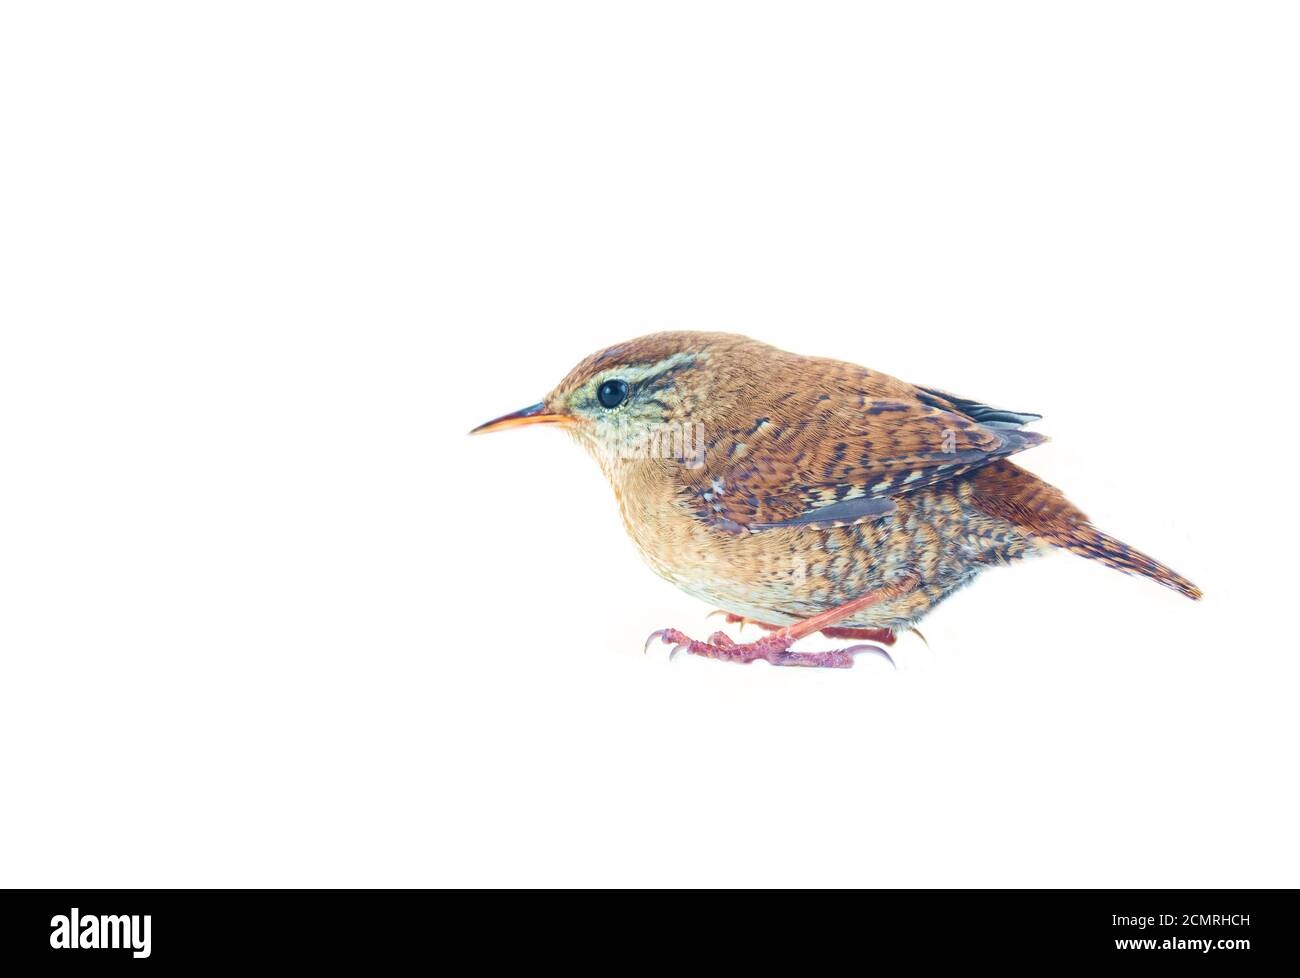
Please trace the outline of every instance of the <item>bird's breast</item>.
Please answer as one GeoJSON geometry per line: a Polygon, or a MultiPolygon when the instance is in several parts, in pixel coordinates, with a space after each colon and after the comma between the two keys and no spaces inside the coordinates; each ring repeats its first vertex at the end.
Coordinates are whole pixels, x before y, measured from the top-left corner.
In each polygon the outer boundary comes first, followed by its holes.
{"type": "Polygon", "coordinates": [[[625,528],[648,565],[659,575],[690,594],[728,611],[780,625],[811,613],[828,598],[826,594],[817,595],[825,563],[822,534],[807,531],[773,530],[755,534],[729,532],[697,519],[688,502],[670,481],[647,478],[614,483],[625,528]]]}

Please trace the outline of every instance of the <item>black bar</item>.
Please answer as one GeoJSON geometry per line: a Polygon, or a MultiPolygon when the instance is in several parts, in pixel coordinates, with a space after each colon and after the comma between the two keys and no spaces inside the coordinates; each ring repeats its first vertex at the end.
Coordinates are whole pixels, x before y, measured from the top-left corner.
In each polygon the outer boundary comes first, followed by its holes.
{"type": "Polygon", "coordinates": [[[1235,973],[1291,964],[1296,956],[1293,891],[1227,890],[776,891],[468,892],[413,890],[5,890],[0,921],[0,968],[13,975],[12,965],[42,970],[169,972],[198,965],[311,965],[372,970],[420,961],[452,967],[468,953],[479,967],[567,968],[581,963],[613,970],[625,967],[830,967],[832,958],[872,969],[900,959],[915,965],[1012,964],[1202,968],[1235,973]],[[114,949],[66,945],[75,907],[82,942],[121,945],[114,949]]]}

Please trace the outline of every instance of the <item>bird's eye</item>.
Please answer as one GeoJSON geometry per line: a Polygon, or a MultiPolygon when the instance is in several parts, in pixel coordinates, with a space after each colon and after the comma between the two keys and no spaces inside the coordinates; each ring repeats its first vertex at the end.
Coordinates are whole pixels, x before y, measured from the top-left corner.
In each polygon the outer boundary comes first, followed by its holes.
{"type": "Polygon", "coordinates": [[[608,409],[615,408],[626,399],[628,391],[628,384],[622,380],[614,379],[606,381],[599,386],[597,393],[597,397],[602,406],[608,409]]]}

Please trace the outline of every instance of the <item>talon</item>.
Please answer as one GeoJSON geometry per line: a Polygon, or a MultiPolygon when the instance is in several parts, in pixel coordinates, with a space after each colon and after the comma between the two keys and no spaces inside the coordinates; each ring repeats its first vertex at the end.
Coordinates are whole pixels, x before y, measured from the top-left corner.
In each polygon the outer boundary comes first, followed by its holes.
{"type": "Polygon", "coordinates": [[[909,630],[916,635],[929,650],[930,647],[928,641],[918,628],[913,627],[909,630]]]}
{"type": "Polygon", "coordinates": [[[677,655],[682,651],[689,648],[689,643],[677,643],[669,653],[668,658],[670,662],[674,660],[677,655]]]}
{"type": "Polygon", "coordinates": [[[654,631],[647,639],[643,651],[647,653],[651,645],[657,640],[661,641],[665,644],[671,644],[684,640],[689,642],[691,640],[675,629],[671,628],[665,628],[654,631]]]}
{"type": "Polygon", "coordinates": [[[883,658],[890,664],[891,668],[897,671],[897,667],[895,662],[889,652],[885,649],[878,646],[863,644],[845,647],[840,651],[848,655],[851,659],[856,653],[865,653],[877,655],[883,658]]]}

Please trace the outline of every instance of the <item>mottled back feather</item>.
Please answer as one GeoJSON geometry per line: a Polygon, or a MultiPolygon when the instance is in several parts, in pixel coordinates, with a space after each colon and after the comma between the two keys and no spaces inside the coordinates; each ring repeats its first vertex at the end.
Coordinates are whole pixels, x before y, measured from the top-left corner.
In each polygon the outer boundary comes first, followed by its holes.
{"type": "MultiPolygon", "coordinates": [[[[780,359],[776,386],[753,384],[749,377],[738,378],[745,387],[733,393],[744,413],[730,412],[728,426],[709,432],[703,466],[681,471],[682,486],[699,518],[731,532],[754,532],[781,526],[844,526],[893,512],[891,498],[959,477],[991,462],[1043,442],[1045,436],[1017,429],[1038,415],[1005,411],[938,391],[916,387],[895,378],[848,363],[770,351],[780,359]]],[[[714,353],[708,366],[715,367],[722,354],[714,353]]]]}

